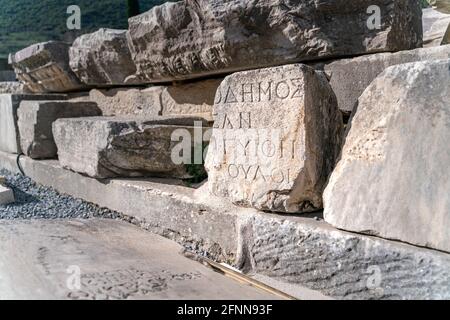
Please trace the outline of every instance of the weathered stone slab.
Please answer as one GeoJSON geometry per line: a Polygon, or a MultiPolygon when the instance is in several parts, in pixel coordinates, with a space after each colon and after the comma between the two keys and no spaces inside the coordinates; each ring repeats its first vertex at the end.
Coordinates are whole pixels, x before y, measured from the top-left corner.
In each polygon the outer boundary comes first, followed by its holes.
{"type": "Polygon", "coordinates": [[[190,164],[176,164],[172,157],[172,153],[176,151],[175,147],[181,143],[176,139],[187,134],[191,140],[183,141],[188,143],[189,152],[194,148],[195,136],[203,137],[203,130],[200,126],[205,125],[204,119],[183,117],[175,118],[164,118],[144,119],[125,117],[94,117],[90,118],[60,119],[54,123],[53,134],[58,148],[59,162],[65,167],[78,172],[84,173],[92,177],[105,178],[121,176],[125,177],[156,176],[183,178],[190,178],[194,176],[190,172],[190,164]],[[194,124],[199,124],[199,128],[194,128],[194,124]]]}
{"type": "Polygon", "coordinates": [[[362,0],[356,1],[338,0],[310,0],[280,1],[265,0],[261,1],[186,0],[177,2],[168,2],[136,17],[129,19],[129,40],[133,58],[137,68],[137,75],[142,82],[157,82],[184,79],[310,60],[347,56],[377,52],[407,50],[422,46],[422,11],[418,0],[362,0]],[[380,12],[381,24],[378,29],[373,17],[380,12]]]}
{"type": "Polygon", "coordinates": [[[350,59],[339,60],[325,66],[325,71],[330,79],[330,83],[337,97],[338,101],[339,109],[345,113],[350,113],[355,109],[358,99],[364,91],[376,77],[384,71],[387,67],[400,64],[419,61],[430,60],[446,59],[450,57],[450,45],[420,49],[395,53],[383,53],[350,59]]]}
{"type": "Polygon", "coordinates": [[[430,47],[443,45],[450,44],[450,14],[444,14],[437,11],[431,8],[423,9],[423,17],[424,47],[430,47]]]}
{"type": "Polygon", "coordinates": [[[322,207],[322,192],[328,177],[332,170],[339,151],[342,134],[342,117],[337,107],[336,99],[325,77],[306,65],[296,64],[284,66],[236,73],[225,78],[217,92],[214,108],[215,123],[206,163],[209,176],[210,189],[213,194],[229,198],[236,204],[253,207],[263,210],[286,212],[301,212],[314,211],[322,207]]]}
{"type": "Polygon", "coordinates": [[[47,42],[35,44],[9,56],[9,62],[13,67],[16,73],[18,80],[25,84],[29,88],[31,92],[37,93],[48,92],[65,92],[83,88],[83,86],[70,68],[69,63],[69,50],[70,44],[64,42],[51,41],[47,42]]]}
{"type": "Polygon", "coordinates": [[[15,94],[26,93],[28,92],[26,88],[24,88],[23,84],[19,82],[13,81],[15,82],[0,82],[0,94],[15,94]]]}
{"type": "Polygon", "coordinates": [[[101,116],[101,111],[94,102],[47,101],[23,101],[18,110],[18,124],[20,135],[21,148],[24,154],[34,159],[55,158],[57,155],[57,148],[53,137],[52,128],[53,122],[61,118],[71,118],[95,116],[101,116]]]}
{"type": "Polygon", "coordinates": [[[324,195],[326,221],[339,228],[352,231],[367,233],[446,251],[450,250],[450,181],[447,173],[450,160],[450,111],[450,60],[441,60],[407,64],[390,67],[371,84],[360,98],[358,109],[352,120],[340,160],[330,179],[324,195]]]}
{"type": "Polygon", "coordinates": [[[164,87],[157,86],[144,89],[140,88],[125,88],[103,89],[94,89],[89,92],[89,100],[96,102],[105,116],[133,115],[152,116],[156,116],[161,115],[162,112],[161,97],[164,87]]]}
{"type": "Polygon", "coordinates": [[[103,28],[93,33],[82,35],[75,40],[69,52],[70,60],[70,66],[81,81],[86,84],[99,86],[104,85],[118,85],[133,82],[126,79],[134,75],[136,70],[128,45],[126,36],[127,30],[104,29],[103,28]]]}
{"type": "Polygon", "coordinates": [[[162,112],[163,115],[181,115],[202,117],[209,121],[213,121],[212,112],[216,92],[220,84],[223,79],[211,79],[197,82],[170,86],[165,87],[161,94],[162,112]]]}
{"type": "Polygon", "coordinates": [[[18,118],[17,113],[21,101],[28,100],[63,100],[67,97],[65,95],[51,94],[42,94],[38,95],[30,94],[0,94],[0,150],[5,152],[14,153],[21,153],[19,133],[17,122],[18,118]]]}

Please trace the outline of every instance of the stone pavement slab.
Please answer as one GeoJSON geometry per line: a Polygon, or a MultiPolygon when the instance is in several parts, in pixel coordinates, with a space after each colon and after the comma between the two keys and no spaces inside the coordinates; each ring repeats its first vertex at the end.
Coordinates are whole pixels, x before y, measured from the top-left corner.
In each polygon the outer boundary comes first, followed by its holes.
{"type": "Polygon", "coordinates": [[[0,221],[0,299],[195,299],[277,299],[277,297],[248,285],[239,283],[179,254],[181,246],[171,241],[124,222],[103,219],[79,220],[26,220],[0,221]]]}

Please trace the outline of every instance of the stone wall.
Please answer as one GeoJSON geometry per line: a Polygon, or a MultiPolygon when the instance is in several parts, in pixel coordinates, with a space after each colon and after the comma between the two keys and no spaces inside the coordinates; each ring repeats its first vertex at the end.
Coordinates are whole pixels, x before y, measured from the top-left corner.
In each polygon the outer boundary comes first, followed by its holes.
{"type": "MultiPolygon", "coordinates": [[[[33,45],[9,57],[24,90],[31,90],[35,95],[17,97],[12,94],[0,97],[0,151],[16,154],[22,152],[20,141],[27,156],[56,158],[62,167],[100,180],[129,177],[156,178],[169,189],[175,183],[194,188],[201,181],[203,196],[230,202],[239,214],[247,209],[264,216],[269,212],[284,215],[324,214],[325,220],[336,228],[404,242],[425,248],[423,252],[442,251],[443,260],[448,261],[450,234],[450,184],[446,173],[450,159],[449,95],[450,45],[446,45],[445,17],[435,18],[429,8],[423,17],[418,0],[333,1],[329,0],[261,1],[186,0],[166,3],[129,20],[129,30],[104,29],[79,37],[72,45],[52,42],[33,45]],[[42,102],[50,92],[64,92],[68,101],[42,102]],[[72,113],[78,105],[88,106],[92,113],[72,113]],[[46,145],[37,133],[46,132],[52,142],[46,145]],[[56,116],[55,104],[66,110],[56,116]],[[350,119],[344,134],[343,116],[350,119]],[[48,117],[38,110],[52,109],[48,117]]],[[[363,244],[345,242],[340,250],[334,250],[334,238],[303,227],[285,228],[282,216],[270,226],[256,220],[240,231],[249,244],[240,255],[240,268],[266,271],[287,281],[315,281],[314,288],[327,285],[319,278],[306,275],[319,264],[324,277],[336,278],[322,269],[327,259],[320,256],[322,248],[327,248],[330,257],[343,263],[354,262],[364,255],[363,244]],[[311,264],[310,269],[285,256],[294,251],[311,264]],[[271,237],[283,239],[278,242],[272,248],[271,237]],[[346,254],[346,247],[359,253],[346,254]],[[278,262],[287,264],[277,270],[278,262]],[[319,238],[318,243],[304,240],[319,238]]],[[[390,263],[405,270],[426,269],[419,257],[403,262],[395,259],[398,250],[370,247],[368,260],[390,263]]],[[[352,287],[339,286],[348,293],[329,290],[338,297],[356,297],[364,264],[358,264],[358,275],[338,278],[348,280],[352,287]]],[[[198,200],[185,195],[184,200],[196,207],[198,200]]],[[[421,272],[413,272],[413,283],[420,283],[421,272]]],[[[182,206],[182,215],[188,220],[190,207],[182,206]]],[[[403,286],[393,295],[408,296],[399,292],[408,286],[403,286]]],[[[197,223],[193,229],[208,228],[197,223]]],[[[401,273],[393,272],[393,277],[401,277],[401,273]]],[[[446,286],[439,281],[439,291],[446,286]]],[[[425,287],[421,292],[431,296],[425,287]]]]}

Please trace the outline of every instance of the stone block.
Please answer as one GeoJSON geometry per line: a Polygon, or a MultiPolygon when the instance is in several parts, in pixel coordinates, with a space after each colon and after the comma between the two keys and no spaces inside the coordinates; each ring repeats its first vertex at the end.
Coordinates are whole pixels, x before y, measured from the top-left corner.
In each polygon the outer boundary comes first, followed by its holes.
{"type": "Polygon", "coordinates": [[[261,210],[295,213],[313,211],[322,208],[322,193],[329,175],[333,168],[340,149],[343,128],[342,116],[337,107],[336,98],[324,75],[305,65],[296,64],[278,67],[240,72],[227,77],[222,82],[217,92],[213,112],[215,119],[214,128],[207,155],[206,166],[209,176],[210,191],[215,195],[229,198],[236,204],[254,207],[261,210]]]}
{"type": "Polygon", "coordinates": [[[133,82],[126,79],[134,75],[136,70],[128,45],[126,36],[127,30],[119,30],[102,28],[95,32],[82,35],[75,40],[69,52],[71,68],[82,82],[88,85],[96,86],[129,84],[133,82]]]}
{"type": "Polygon", "coordinates": [[[62,100],[66,99],[66,95],[56,94],[0,94],[0,150],[9,153],[21,153],[20,141],[17,120],[18,120],[17,111],[21,102],[25,100],[62,100]]]}
{"type": "Polygon", "coordinates": [[[146,88],[147,89],[137,88],[125,88],[103,89],[94,89],[89,92],[89,100],[97,103],[105,116],[120,116],[124,115],[149,116],[151,117],[161,115],[162,110],[161,95],[165,87],[157,86],[146,88]]]}
{"type": "Polygon", "coordinates": [[[162,111],[162,115],[166,116],[173,115],[181,115],[202,117],[209,121],[213,121],[212,112],[216,91],[223,79],[209,79],[211,80],[198,81],[190,83],[168,86],[165,87],[161,94],[162,111]]]}
{"type": "Polygon", "coordinates": [[[422,11],[419,0],[362,0],[356,1],[338,0],[252,1],[248,0],[236,1],[212,0],[186,0],[175,2],[167,2],[129,20],[129,29],[128,38],[133,59],[137,68],[137,78],[142,82],[160,82],[187,79],[284,64],[329,58],[345,57],[362,54],[413,49],[422,46],[422,11]],[[380,15],[381,25],[377,25],[376,13],[380,15]]]}
{"type": "Polygon", "coordinates": [[[450,44],[450,14],[444,14],[437,11],[431,8],[423,9],[423,29],[424,35],[423,39],[424,43],[424,47],[430,47],[443,45],[450,44]]]}
{"type": "MultiPolygon", "coordinates": [[[[202,140],[205,123],[204,119],[183,117],[175,118],[166,118],[162,117],[150,119],[123,117],[93,117],[91,118],[59,119],[54,124],[53,133],[58,150],[58,154],[61,165],[74,171],[86,174],[96,178],[153,176],[160,177],[192,178],[194,173],[190,173],[191,163],[177,163],[172,156],[172,154],[180,155],[179,148],[187,143],[187,150],[183,149],[183,156],[193,150],[195,141],[194,136],[199,136],[202,140]],[[193,127],[196,123],[201,125],[197,128],[193,127]]],[[[181,160],[178,156],[176,160],[181,160]]],[[[192,158],[192,163],[196,160],[192,158]]]]}
{"type": "Polygon", "coordinates": [[[54,92],[64,92],[82,89],[84,87],[70,68],[69,63],[69,50],[70,44],[64,42],[50,41],[32,45],[16,53],[9,56],[9,62],[13,67],[16,73],[18,80],[27,86],[31,92],[37,93],[54,92]]]}
{"type": "Polygon", "coordinates": [[[325,210],[324,215],[327,222],[341,229],[374,235],[450,252],[450,183],[449,176],[450,150],[449,146],[450,136],[450,60],[443,60],[419,62],[394,66],[387,69],[368,87],[359,100],[358,108],[353,117],[340,160],[332,174],[324,195],[325,210]]]}
{"type": "Polygon", "coordinates": [[[394,53],[384,53],[369,55],[351,59],[338,60],[325,66],[325,71],[330,79],[330,83],[337,97],[340,110],[349,114],[355,109],[358,99],[364,91],[378,75],[382,73],[387,67],[400,64],[419,61],[445,59],[450,58],[450,45],[419,49],[394,53]]]}
{"type": "Polygon", "coordinates": [[[61,118],[71,118],[95,116],[101,116],[101,111],[94,102],[48,101],[22,101],[18,110],[18,125],[20,136],[21,148],[23,153],[31,158],[35,159],[54,158],[57,156],[57,148],[53,138],[52,127],[53,122],[61,118]]]}

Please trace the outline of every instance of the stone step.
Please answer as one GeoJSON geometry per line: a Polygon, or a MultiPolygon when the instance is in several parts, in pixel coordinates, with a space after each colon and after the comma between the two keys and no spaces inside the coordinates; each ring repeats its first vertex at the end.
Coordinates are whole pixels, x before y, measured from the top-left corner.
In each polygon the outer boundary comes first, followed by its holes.
{"type": "MultiPolygon", "coordinates": [[[[338,299],[450,299],[450,254],[374,237],[342,231],[334,228],[322,220],[316,221],[317,215],[296,216],[270,214],[247,208],[232,205],[227,199],[219,198],[209,194],[205,185],[197,189],[186,187],[179,181],[167,179],[111,179],[107,183],[62,168],[58,162],[53,160],[34,160],[22,156],[20,163],[26,175],[41,184],[52,187],[58,191],[123,213],[128,221],[132,221],[144,228],[198,250],[207,252],[215,259],[237,265],[250,274],[256,273],[290,284],[298,284],[338,299]]],[[[0,152],[0,167],[19,173],[14,155],[0,152]]]]}
{"type": "Polygon", "coordinates": [[[3,151],[17,154],[21,153],[19,133],[17,119],[18,121],[17,111],[22,101],[31,100],[65,100],[68,96],[59,94],[0,94],[0,150],[3,151]]]}
{"type": "Polygon", "coordinates": [[[96,178],[154,176],[161,176],[181,178],[194,178],[196,174],[203,174],[197,170],[203,171],[203,143],[205,138],[204,131],[208,129],[207,123],[203,118],[183,117],[163,117],[143,118],[122,116],[124,117],[101,117],[66,119],[59,119],[54,124],[53,133],[58,150],[59,161],[63,166],[96,178]],[[198,153],[195,160],[192,152],[193,148],[198,153]],[[181,160],[187,160],[181,164],[181,160]]]}
{"type": "Polygon", "coordinates": [[[57,148],[53,137],[52,128],[53,123],[58,119],[63,118],[71,118],[95,116],[100,116],[101,112],[96,103],[92,102],[51,101],[22,101],[18,110],[18,125],[20,138],[21,148],[24,154],[32,158],[40,159],[47,158],[56,158],[57,154],[57,148]]]}

